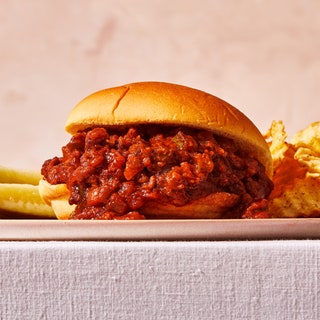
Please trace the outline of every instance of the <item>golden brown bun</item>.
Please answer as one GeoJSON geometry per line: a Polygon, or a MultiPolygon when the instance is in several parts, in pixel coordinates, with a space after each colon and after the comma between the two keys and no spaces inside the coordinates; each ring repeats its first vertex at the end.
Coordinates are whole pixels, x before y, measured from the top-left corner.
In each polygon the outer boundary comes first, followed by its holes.
{"type": "Polygon", "coordinates": [[[144,214],[146,218],[157,219],[214,219],[221,218],[225,214],[230,213],[230,209],[236,205],[240,199],[238,195],[222,192],[217,193],[213,193],[203,198],[201,198],[181,207],[179,207],[169,204],[165,204],[157,202],[151,202],[144,205],[139,211],[140,213],[144,214]]]}
{"type": "Polygon", "coordinates": [[[75,205],[69,205],[69,199],[70,193],[65,184],[51,185],[46,181],[42,179],[39,183],[39,194],[47,204],[51,206],[56,216],[60,220],[64,220],[68,219],[75,208],[75,205]]]}
{"type": "MultiPolygon", "coordinates": [[[[272,161],[269,147],[257,127],[240,111],[226,102],[206,92],[180,85],[161,82],[139,82],[103,90],[93,93],[78,103],[69,115],[65,127],[66,131],[73,135],[82,130],[99,126],[106,126],[149,124],[181,125],[208,130],[216,134],[225,136],[236,141],[239,148],[258,159],[265,166],[268,176],[272,177],[272,161]]],[[[181,218],[216,218],[227,209],[225,207],[213,209],[215,200],[209,197],[205,200],[203,199],[192,203],[187,207],[176,207],[161,204],[151,205],[146,210],[153,210],[152,217],[166,217],[172,213],[181,218]]],[[[42,193],[47,202],[51,203],[55,210],[58,218],[66,218],[73,210],[66,205],[62,205],[61,197],[55,197],[50,185],[42,185],[42,193]],[[54,200],[50,200],[52,196],[54,200]]],[[[65,193],[62,199],[67,199],[65,193]]]]}

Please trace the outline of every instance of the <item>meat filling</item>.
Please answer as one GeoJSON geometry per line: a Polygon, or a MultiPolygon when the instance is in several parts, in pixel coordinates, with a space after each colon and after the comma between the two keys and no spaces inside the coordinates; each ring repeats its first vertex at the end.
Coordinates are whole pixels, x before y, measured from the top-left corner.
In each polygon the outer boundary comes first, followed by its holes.
{"type": "Polygon", "coordinates": [[[242,154],[231,140],[215,136],[211,132],[197,130],[189,128],[179,128],[163,127],[160,134],[160,128],[147,126],[138,126],[116,131],[100,127],[74,135],[68,144],[62,148],[62,157],[55,157],[45,162],[42,167],[42,173],[45,179],[51,184],[66,184],[71,194],[69,201],[70,205],[75,204],[76,208],[70,219],[145,219],[143,215],[139,213],[139,209],[148,201],[154,201],[181,206],[212,193],[223,192],[239,195],[239,202],[228,214],[227,218],[253,217],[247,212],[251,205],[256,209],[258,204],[269,195],[273,187],[272,183],[266,175],[264,167],[255,159],[247,154],[242,154]]]}

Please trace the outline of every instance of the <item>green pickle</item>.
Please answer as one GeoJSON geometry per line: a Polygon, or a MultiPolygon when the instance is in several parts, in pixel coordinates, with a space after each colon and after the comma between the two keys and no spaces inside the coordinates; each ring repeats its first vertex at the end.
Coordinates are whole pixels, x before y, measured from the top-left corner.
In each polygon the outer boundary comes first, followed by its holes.
{"type": "Polygon", "coordinates": [[[4,167],[0,165],[0,218],[56,218],[52,208],[44,202],[44,200],[40,197],[38,184],[42,177],[40,173],[35,171],[19,170],[4,167]]]}
{"type": "Polygon", "coordinates": [[[25,170],[20,170],[9,168],[2,166],[0,166],[0,183],[14,183],[25,184],[38,185],[39,181],[41,180],[42,176],[40,173],[41,172],[25,170]]]}

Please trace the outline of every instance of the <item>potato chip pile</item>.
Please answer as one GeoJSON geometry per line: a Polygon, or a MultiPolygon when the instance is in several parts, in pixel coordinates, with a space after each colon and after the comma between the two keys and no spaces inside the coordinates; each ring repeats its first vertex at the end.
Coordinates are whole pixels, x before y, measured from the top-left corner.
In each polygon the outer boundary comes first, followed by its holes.
{"type": "Polygon", "coordinates": [[[40,173],[34,171],[18,170],[0,166],[0,218],[55,218],[52,208],[45,203],[40,196],[38,183],[42,177],[40,173]]]}
{"type": "Polygon", "coordinates": [[[271,126],[265,137],[269,145],[273,160],[274,170],[273,183],[274,181],[274,190],[270,196],[269,209],[273,216],[277,218],[320,217],[320,122],[311,123],[307,128],[296,133],[290,142],[286,142],[287,136],[284,125],[282,121],[273,121],[271,126]]]}

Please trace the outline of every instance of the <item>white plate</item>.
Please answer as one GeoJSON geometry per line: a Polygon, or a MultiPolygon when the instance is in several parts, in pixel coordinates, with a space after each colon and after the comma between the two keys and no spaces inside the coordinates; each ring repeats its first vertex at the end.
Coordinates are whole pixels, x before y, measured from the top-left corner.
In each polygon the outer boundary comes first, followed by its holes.
{"type": "Polygon", "coordinates": [[[221,240],[245,240],[274,239],[312,239],[316,238],[320,239],[320,218],[308,218],[306,219],[264,219],[242,220],[149,220],[127,221],[74,221],[68,220],[64,221],[60,220],[9,220],[11,219],[0,220],[0,240],[104,240],[221,240]]]}

